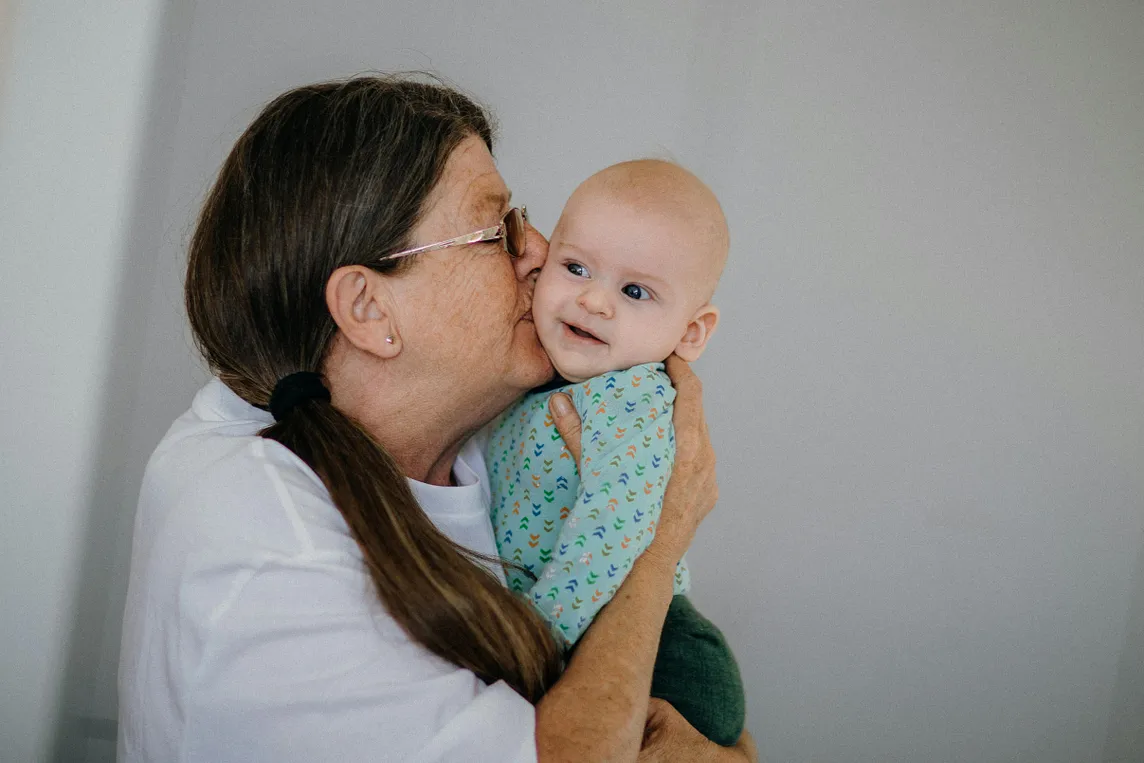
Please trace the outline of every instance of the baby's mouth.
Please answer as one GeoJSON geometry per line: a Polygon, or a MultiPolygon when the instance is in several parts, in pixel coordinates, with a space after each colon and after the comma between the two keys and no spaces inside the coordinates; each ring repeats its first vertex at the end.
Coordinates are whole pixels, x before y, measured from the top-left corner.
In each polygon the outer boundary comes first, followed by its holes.
{"type": "Polygon", "coordinates": [[[604,344],[603,340],[591,333],[579,327],[569,323],[564,323],[570,333],[579,338],[602,344],[604,344]]]}

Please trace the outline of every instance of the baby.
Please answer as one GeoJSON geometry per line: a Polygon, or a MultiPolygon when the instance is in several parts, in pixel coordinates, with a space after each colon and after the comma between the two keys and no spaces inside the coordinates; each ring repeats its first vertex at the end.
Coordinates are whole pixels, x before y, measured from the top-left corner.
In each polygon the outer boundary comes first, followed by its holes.
{"type": "MultiPolygon", "coordinates": [[[[698,359],[718,325],[719,310],[710,303],[728,253],[728,233],[721,207],[712,192],[695,176],[669,161],[641,160],[616,164],[587,179],[570,197],[553,234],[548,259],[536,283],[532,311],[537,332],[582,419],[582,455],[579,473],[546,408],[550,390],[527,396],[494,424],[488,448],[494,530],[501,556],[520,567],[507,567],[508,585],[528,598],[565,648],[570,649],[621,584],[633,562],[652,540],[674,459],[674,436],[671,420],[674,392],[662,362],[673,352],[688,362],[698,359]]],[[[651,693],[669,701],[699,730],[723,745],[735,744],[743,727],[743,694],[737,666],[719,631],[694,610],[684,595],[691,585],[684,561],[676,569],[675,594],[664,627],[651,693]]]]}

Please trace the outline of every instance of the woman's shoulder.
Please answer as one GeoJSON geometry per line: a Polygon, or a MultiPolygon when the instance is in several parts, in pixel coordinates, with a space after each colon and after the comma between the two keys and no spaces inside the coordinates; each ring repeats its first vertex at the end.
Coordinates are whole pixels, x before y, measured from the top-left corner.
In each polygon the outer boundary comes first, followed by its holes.
{"type": "Polygon", "coordinates": [[[136,517],[136,548],[149,548],[170,558],[190,560],[204,555],[240,567],[248,560],[268,554],[290,556],[322,548],[352,553],[356,549],[342,518],[317,475],[293,453],[279,443],[259,436],[266,423],[256,418],[215,417],[200,410],[202,392],[190,410],[176,421],[157,447],[145,470],[136,517]]]}
{"type": "Polygon", "coordinates": [[[232,547],[241,553],[256,547],[262,553],[299,554],[324,546],[352,548],[347,529],[320,479],[304,462],[279,443],[254,435],[232,436],[204,435],[186,439],[162,458],[152,461],[145,473],[139,509],[141,522],[146,522],[148,514],[177,536],[218,549],[232,547]]]}

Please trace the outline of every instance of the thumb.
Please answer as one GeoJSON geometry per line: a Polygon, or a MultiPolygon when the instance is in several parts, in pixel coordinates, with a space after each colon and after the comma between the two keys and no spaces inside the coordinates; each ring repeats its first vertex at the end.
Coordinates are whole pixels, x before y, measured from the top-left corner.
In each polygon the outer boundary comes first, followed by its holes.
{"type": "Polygon", "coordinates": [[[551,413],[556,427],[576,462],[579,469],[581,458],[581,420],[569,396],[563,393],[555,393],[549,397],[549,409],[551,413]]]}

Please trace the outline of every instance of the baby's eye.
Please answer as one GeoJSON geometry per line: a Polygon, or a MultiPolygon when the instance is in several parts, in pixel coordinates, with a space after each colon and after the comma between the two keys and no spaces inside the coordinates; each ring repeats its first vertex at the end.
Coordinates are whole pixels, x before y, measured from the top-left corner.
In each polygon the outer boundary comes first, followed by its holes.
{"type": "Polygon", "coordinates": [[[579,263],[571,262],[566,265],[567,270],[572,274],[579,277],[587,277],[588,273],[585,267],[579,263]]]}
{"type": "Polygon", "coordinates": [[[629,284],[623,287],[622,292],[631,299],[638,300],[647,300],[651,298],[650,293],[642,287],[636,284],[629,284]]]}

